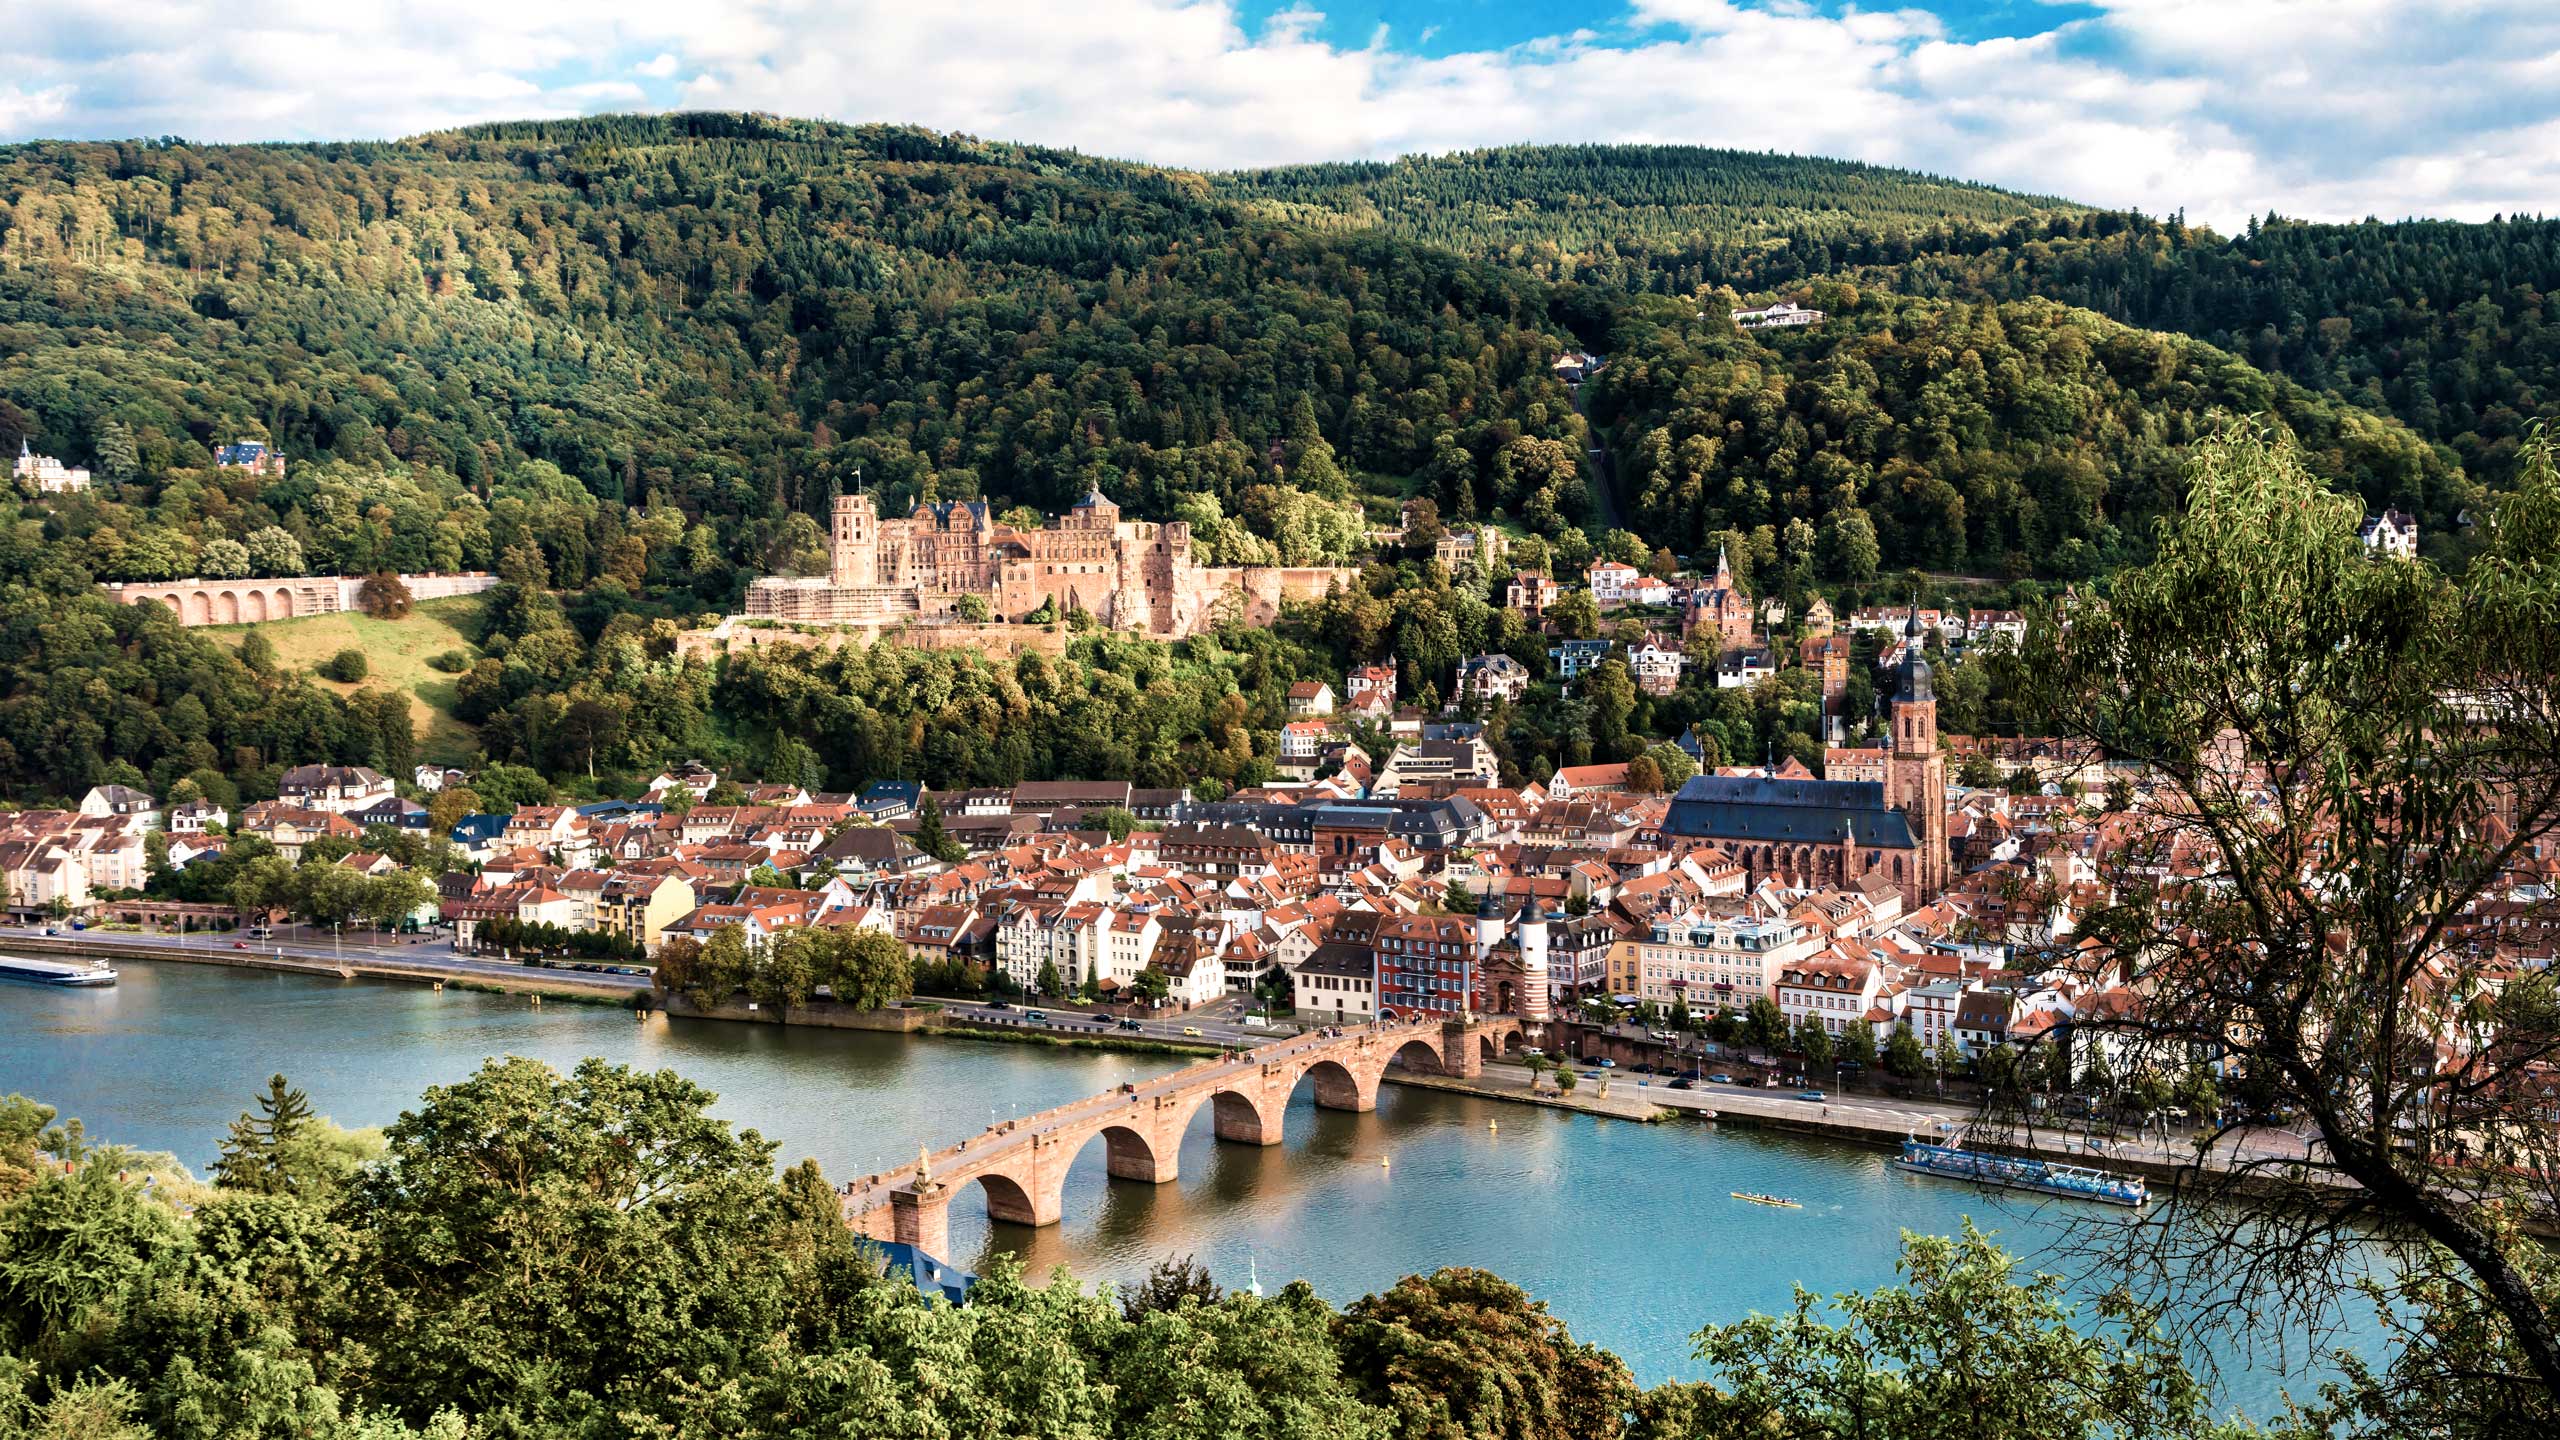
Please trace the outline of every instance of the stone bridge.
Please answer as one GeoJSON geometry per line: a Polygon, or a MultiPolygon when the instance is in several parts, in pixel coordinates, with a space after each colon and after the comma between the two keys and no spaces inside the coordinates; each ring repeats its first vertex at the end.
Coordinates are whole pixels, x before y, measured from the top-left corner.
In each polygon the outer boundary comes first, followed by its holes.
{"type": "Polygon", "coordinates": [[[1280,1041],[999,1124],[929,1157],[913,1169],[863,1177],[846,1185],[841,1200],[848,1225],[867,1237],[908,1243],[938,1258],[947,1258],[949,1208],[954,1195],[973,1183],[984,1192],[989,1215],[999,1221],[1044,1226],[1061,1221],[1067,1173],[1088,1143],[1102,1139],[1111,1177],[1157,1183],[1175,1181],[1182,1139],[1203,1107],[1211,1109],[1215,1138],[1237,1144],[1280,1144],[1285,1110],[1301,1082],[1311,1083],[1317,1106],[1348,1111],[1374,1111],[1384,1074],[1392,1064],[1423,1074],[1470,1076],[1521,1037],[1520,1021],[1509,1016],[1344,1028],[1280,1041]]]}

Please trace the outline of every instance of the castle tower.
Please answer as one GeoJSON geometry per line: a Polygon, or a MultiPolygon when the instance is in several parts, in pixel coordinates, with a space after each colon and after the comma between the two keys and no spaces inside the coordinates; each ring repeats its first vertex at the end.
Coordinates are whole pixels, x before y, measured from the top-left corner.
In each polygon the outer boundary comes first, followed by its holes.
{"type": "Polygon", "coordinates": [[[1517,1012],[1524,1023],[1542,1027],[1552,1016],[1549,965],[1549,941],[1546,915],[1533,900],[1519,915],[1517,946],[1521,973],[1521,990],[1517,1000],[1517,1012]]]}
{"type": "Polygon", "coordinates": [[[1924,637],[1915,602],[1905,626],[1905,652],[1898,671],[1898,693],[1891,706],[1892,749],[1888,766],[1887,803],[1904,813],[1918,848],[1916,875],[1904,886],[1906,904],[1916,906],[1933,900],[1945,888],[1949,868],[1945,808],[1945,759],[1938,749],[1934,695],[1924,651],[1924,637]]]}
{"type": "Polygon", "coordinates": [[[838,495],[833,504],[830,552],[831,583],[838,587],[868,587],[878,583],[879,528],[877,510],[867,494],[838,495]]]}

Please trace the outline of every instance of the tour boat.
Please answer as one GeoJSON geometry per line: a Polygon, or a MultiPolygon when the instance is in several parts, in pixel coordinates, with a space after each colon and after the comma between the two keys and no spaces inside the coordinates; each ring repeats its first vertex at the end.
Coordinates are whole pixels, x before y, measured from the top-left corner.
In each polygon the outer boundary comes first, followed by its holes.
{"type": "Polygon", "coordinates": [[[1800,1202],[1784,1197],[1737,1191],[1730,1192],[1733,1198],[1756,1204],[1780,1208],[1802,1208],[1800,1202]]]}
{"type": "Polygon", "coordinates": [[[2136,1207],[2148,1202],[2145,1181],[2086,1167],[2062,1165],[2031,1157],[2013,1157],[1965,1150],[1956,1145],[1942,1145],[1906,1138],[1895,1164],[1915,1172],[2065,1197],[2136,1207]]]}
{"type": "Polygon", "coordinates": [[[116,984],[117,972],[102,961],[62,961],[0,954],[0,978],[67,987],[101,987],[116,984]]]}

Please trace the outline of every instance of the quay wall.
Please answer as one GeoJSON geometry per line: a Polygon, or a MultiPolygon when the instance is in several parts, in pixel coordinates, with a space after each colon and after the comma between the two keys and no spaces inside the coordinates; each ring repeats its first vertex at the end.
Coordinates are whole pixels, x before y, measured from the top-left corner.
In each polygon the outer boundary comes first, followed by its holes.
{"type": "Polygon", "coordinates": [[[457,970],[365,954],[342,958],[255,950],[136,943],[80,937],[7,936],[5,943],[11,948],[39,954],[200,964],[338,978],[372,978],[447,984],[513,993],[547,994],[625,1004],[641,990],[593,974],[528,967],[519,975],[457,970]]]}

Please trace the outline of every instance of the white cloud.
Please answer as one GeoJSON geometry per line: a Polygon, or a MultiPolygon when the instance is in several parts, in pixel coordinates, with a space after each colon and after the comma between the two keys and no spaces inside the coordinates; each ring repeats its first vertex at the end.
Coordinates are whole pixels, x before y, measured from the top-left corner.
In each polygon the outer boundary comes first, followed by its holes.
{"type": "Polygon", "coordinates": [[[75,18],[55,0],[42,0],[15,42],[17,89],[0,87],[0,136],[180,134],[208,140],[388,136],[486,119],[570,114],[644,102],[634,78],[674,80],[682,103],[932,126],[1202,168],[1363,157],[1524,141],[1672,141],[1846,156],[2232,225],[2253,211],[2336,217],[2560,209],[2560,7],[2543,0],[2098,0],[2032,37],[1958,40],[1926,9],[1732,0],[1634,0],[1576,11],[1577,28],[1512,47],[1432,56],[1397,49],[1383,26],[1354,47],[1329,41],[1319,5],[1296,4],[1249,30],[1229,0],[1081,0],[1069,6],[957,0],[931,6],[875,0],[395,0],[359,6],[313,0],[89,0],[75,18]]]}
{"type": "Polygon", "coordinates": [[[13,87],[0,87],[0,137],[16,133],[31,133],[39,128],[56,122],[69,111],[73,88],[68,85],[58,85],[41,91],[28,91],[13,87]]]}

